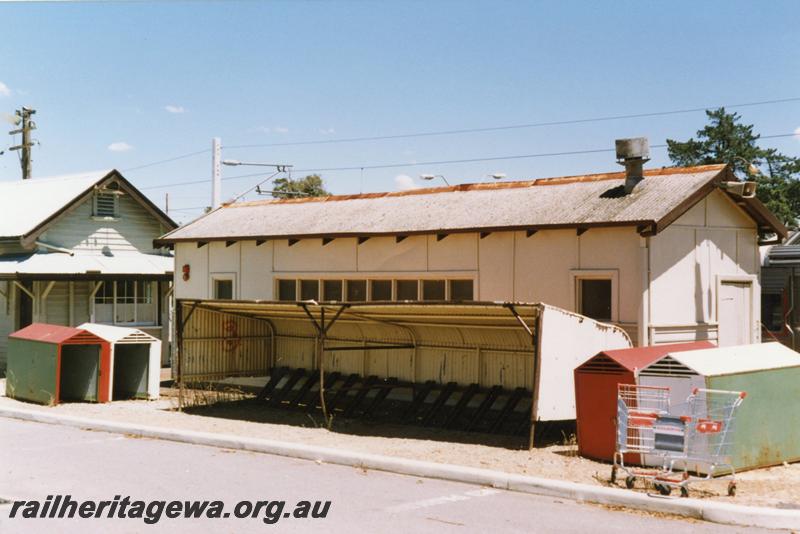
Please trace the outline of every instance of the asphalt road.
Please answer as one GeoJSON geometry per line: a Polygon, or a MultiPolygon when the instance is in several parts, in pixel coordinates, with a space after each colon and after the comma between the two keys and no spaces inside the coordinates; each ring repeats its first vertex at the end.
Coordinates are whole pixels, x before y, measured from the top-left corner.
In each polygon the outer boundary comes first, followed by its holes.
{"type": "Polygon", "coordinates": [[[0,418],[0,497],[17,500],[44,499],[49,495],[70,494],[73,500],[113,500],[116,495],[137,500],[221,500],[231,517],[215,519],[162,518],[156,524],[146,525],[142,519],[124,518],[25,519],[9,517],[11,505],[0,505],[0,529],[1,533],[176,532],[242,533],[247,532],[387,532],[456,533],[479,532],[574,532],[578,533],[637,532],[673,534],[691,528],[692,532],[759,532],[755,529],[731,528],[713,524],[609,510],[596,506],[457,483],[412,477],[260,454],[155,440],[0,418]],[[294,510],[299,501],[331,501],[327,518],[279,517],[275,524],[265,524],[263,518],[278,511],[278,505],[265,505],[256,518],[235,519],[232,512],[239,500],[286,501],[283,512],[294,510]]]}

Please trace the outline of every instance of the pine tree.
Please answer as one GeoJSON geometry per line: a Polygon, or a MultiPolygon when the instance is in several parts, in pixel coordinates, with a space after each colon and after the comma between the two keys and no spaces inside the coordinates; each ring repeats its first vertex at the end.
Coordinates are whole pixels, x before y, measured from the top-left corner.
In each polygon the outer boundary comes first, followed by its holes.
{"type": "Polygon", "coordinates": [[[757,196],[770,210],[790,228],[797,229],[797,217],[800,212],[800,159],[787,156],[771,148],[762,148],[757,144],[760,136],[754,132],[754,126],[741,124],[741,116],[737,113],[727,113],[724,108],[705,111],[710,123],[697,132],[697,138],[691,138],[684,142],[668,139],[668,154],[674,164],[684,166],[724,163],[730,165],[738,178],[750,180],[754,180],[758,183],[757,196]]]}

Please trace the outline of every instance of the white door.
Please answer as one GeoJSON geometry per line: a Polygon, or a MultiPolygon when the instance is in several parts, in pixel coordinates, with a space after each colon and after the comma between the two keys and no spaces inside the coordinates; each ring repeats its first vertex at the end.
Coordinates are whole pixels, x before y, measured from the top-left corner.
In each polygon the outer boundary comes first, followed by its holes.
{"type": "Polygon", "coordinates": [[[752,326],[751,310],[752,286],[751,282],[731,281],[721,281],[720,286],[718,317],[719,330],[718,335],[718,346],[727,346],[747,344],[752,342],[751,336],[752,326]]]}

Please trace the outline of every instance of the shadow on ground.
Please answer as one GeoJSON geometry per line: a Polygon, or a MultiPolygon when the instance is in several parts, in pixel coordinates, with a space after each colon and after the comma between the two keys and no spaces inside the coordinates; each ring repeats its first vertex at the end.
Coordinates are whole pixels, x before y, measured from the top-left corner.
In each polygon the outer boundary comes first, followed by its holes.
{"type": "MultiPolygon", "coordinates": [[[[387,403],[381,412],[369,418],[347,418],[335,410],[329,431],[351,435],[414,439],[469,444],[478,444],[515,450],[526,449],[528,445],[527,429],[524,435],[507,435],[482,432],[447,429],[437,425],[423,426],[413,417],[404,416],[408,403],[396,402],[387,403]],[[407,421],[402,424],[397,421],[407,421]]],[[[239,400],[215,402],[205,405],[187,407],[183,411],[189,414],[206,417],[295,426],[309,428],[326,428],[325,421],[320,409],[309,411],[299,408],[291,408],[283,406],[271,406],[254,398],[244,398],[239,400]]],[[[537,448],[557,444],[566,445],[574,441],[575,422],[557,422],[538,425],[535,440],[537,448]]]]}

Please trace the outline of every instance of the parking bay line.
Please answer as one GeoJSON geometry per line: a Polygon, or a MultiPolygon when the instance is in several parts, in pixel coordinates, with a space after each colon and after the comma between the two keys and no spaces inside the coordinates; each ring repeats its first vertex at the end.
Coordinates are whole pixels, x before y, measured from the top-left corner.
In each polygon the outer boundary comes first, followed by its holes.
{"type": "Polygon", "coordinates": [[[449,503],[465,501],[472,499],[494,495],[502,492],[501,490],[490,488],[483,488],[474,490],[415,501],[405,503],[385,508],[384,511],[392,513],[404,512],[432,507],[449,503]]]}

